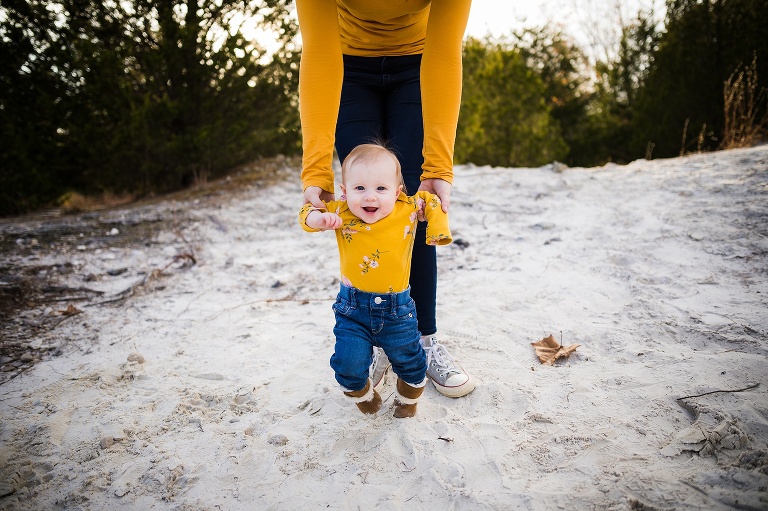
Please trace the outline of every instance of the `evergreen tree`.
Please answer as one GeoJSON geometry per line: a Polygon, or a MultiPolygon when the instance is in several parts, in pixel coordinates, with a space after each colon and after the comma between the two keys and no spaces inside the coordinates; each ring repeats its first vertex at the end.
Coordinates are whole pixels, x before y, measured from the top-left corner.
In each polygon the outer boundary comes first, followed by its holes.
{"type": "Polygon", "coordinates": [[[622,27],[615,58],[609,62],[596,62],[595,69],[597,78],[594,83],[594,89],[590,101],[588,117],[581,130],[583,144],[579,145],[587,164],[597,164],[609,161],[625,163],[644,155],[640,147],[633,147],[633,118],[636,107],[638,92],[642,87],[653,64],[653,55],[658,45],[660,32],[656,25],[653,11],[641,11],[637,13],[636,19],[622,27]]]}
{"type": "Polygon", "coordinates": [[[54,196],[61,187],[62,161],[66,153],[60,142],[62,129],[57,120],[66,118],[67,110],[65,102],[67,91],[62,74],[56,66],[62,61],[61,55],[63,43],[57,35],[56,14],[40,1],[3,2],[0,7],[0,214],[18,212],[37,206],[54,196]]]}
{"type": "Polygon", "coordinates": [[[589,64],[583,52],[561,31],[547,27],[525,29],[513,34],[511,45],[519,51],[525,62],[526,66],[537,74],[544,85],[543,97],[553,121],[557,126],[569,151],[563,160],[570,165],[585,165],[591,163],[591,157],[583,152],[587,142],[585,138],[588,109],[593,96],[588,83],[589,64]]]}
{"type": "Polygon", "coordinates": [[[464,44],[464,85],[456,145],[455,159],[460,162],[470,162],[480,165],[509,166],[536,166],[562,159],[566,154],[568,149],[560,133],[558,124],[551,116],[551,106],[544,100],[545,86],[538,74],[527,65],[521,52],[506,45],[469,38],[464,44]]]}
{"type": "Polygon", "coordinates": [[[768,77],[768,3],[763,0],[670,0],[667,6],[666,32],[660,37],[658,48],[653,55],[653,64],[643,85],[639,90],[634,110],[634,150],[641,152],[650,145],[654,146],[653,155],[661,157],[674,156],[688,151],[717,149],[721,144],[724,121],[723,85],[738,66],[748,66],[756,56],[759,89],[766,86],[768,77]]]}
{"type": "Polygon", "coordinates": [[[3,1],[0,10],[0,42],[3,56],[0,65],[0,126],[4,141],[0,159],[0,214],[14,213],[47,204],[68,188],[82,192],[129,191],[141,194],[176,189],[193,181],[214,177],[254,157],[299,150],[298,120],[295,111],[298,55],[289,45],[297,30],[286,9],[290,0],[223,0],[213,3],[196,0],[139,0],[103,3],[93,0],[29,1],[3,1]],[[265,50],[249,42],[234,23],[238,17],[259,16],[262,28],[271,28],[283,45],[270,60],[265,50]]]}

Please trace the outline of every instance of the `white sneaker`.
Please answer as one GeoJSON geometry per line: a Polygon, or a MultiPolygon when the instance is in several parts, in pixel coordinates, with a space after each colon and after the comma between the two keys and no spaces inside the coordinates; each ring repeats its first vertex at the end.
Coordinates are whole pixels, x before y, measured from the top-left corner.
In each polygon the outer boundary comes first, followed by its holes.
{"type": "Polygon", "coordinates": [[[454,361],[453,357],[449,354],[444,346],[439,343],[435,335],[421,337],[421,343],[427,355],[427,375],[432,381],[437,391],[446,396],[455,398],[467,395],[475,389],[475,383],[467,373],[454,361]]]}
{"type": "Polygon", "coordinates": [[[380,391],[386,380],[386,376],[391,365],[387,356],[381,348],[375,347],[374,346],[372,356],[372,361],[369,367],[369,374],[376,391],[380,391]]]}

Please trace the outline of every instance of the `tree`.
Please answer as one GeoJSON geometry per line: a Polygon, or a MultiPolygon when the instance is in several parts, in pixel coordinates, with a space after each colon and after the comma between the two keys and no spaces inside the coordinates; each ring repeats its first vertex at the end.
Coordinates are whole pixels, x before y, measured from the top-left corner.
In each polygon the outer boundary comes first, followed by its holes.
{"type": "Polygon", "coordinates": [[[625,163],[644,155],[642,148],[633,146],[634,115],[636,107],[638,92],[642,87],[653,64],[653,54],[657,47],[660,34],[653,10],[640,10],[634,20],[627,23],[622,22],[616,52],[607,52],[609,60],[595,62],[596,79],[588,108],[587,120],[580,128],[582,142],[579,146],[584,164],[596,164],[611,161],[625,163]]]}
{"type": "Polygon", "coordinates": [[[723,138],[724,116],[723,85],[737,68],[748,65],[756,57],[756,72],[762,81],[756,87],[764,87],[766,83],[768,55],[768,3],[763,0],[670,0],[667,5],[666,32],[660,36],[657,50],[653,53],[653,64],[643,85],[638,92],[633,123],[635,147],[645,147],[652,143],[655,156],[673,156],[693,150],[711,150],[719,147],[723,138]]]}
{"type": "Polygon", "coordinates": [[[4,1],[0,13],[0,42],[3,53],[0,81],[0,128],[8,144],[0,154],[2,215],[45,205],[68,188],[83,192],[128,191],[140,194],[173,190],[191,182],[217,176],[236,165],[258,156],[299,149],[298,120],[295,113],[298,53],[290,46],[297,29],[286,8],[290,0],[223,0],[213,3],[196,0],[139,0],[103,3],[92,0],[31,1],[4,1]],[[235,22],[251,15],[261,18],[261,28],[271,29],[282,45],[273,56],[245,38],[235,22]]]}
{"type": "Polygon", "coordinates": [[[527,65],[520,51],[503,44],[469,38],[464,44],[464,86],[456,144],[455,159],[461,162],[471,162],[479,165],[510,166],[536,166],[563,158],[568,149],[563,140],[557,124],[551,116],[551,106],[544,100],[545,86],[538,74],[527,65]]]}
{"type": "Polygon", "coordinates": [[[590,162],[590,157],[582,152],[586,141],[584,137],[589,105],[592,99],[592,93],[589,89],[588,78],[589,64],[583,52],[561,31],[547,27],[525,29],[513,34],[511,45],[519,51],[527,67],[535,72],[541,80],[544,86],[543,98],[550,111],[551,118],[558,128],[569,151],[563,160],[570,165],[583,165],[590,162]]]}
{"type": "Polygon", "coordinates": [[[60,60],[61,49],[56,33],[56,17],[54,12],[46,9],[44,2],[3,2],[0,19],[0,140],[0,214],[16,212],[34,207],[47,200],[61,187],[61,163],[64,153],[59,143],[60,134],[57,119],[64,119],[68,110],[61,100],[67,97],[62,74],[55,67],[60,60]]]}

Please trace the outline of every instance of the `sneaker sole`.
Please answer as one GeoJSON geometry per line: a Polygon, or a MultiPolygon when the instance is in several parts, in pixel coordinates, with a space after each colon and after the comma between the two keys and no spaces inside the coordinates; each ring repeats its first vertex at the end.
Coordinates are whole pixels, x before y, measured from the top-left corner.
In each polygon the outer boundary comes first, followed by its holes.
{"type": "Polygon", "coordinates": [[[384,370],[379,381],[374,383],[374,389],[377,391],[381,391],[382,388],[386,382],[387,378],[387,376],[391,368],[391,364],[388,364],[386,368],[384,370]]]}
{"type": "Polygon", "coordinates": [[[462,397],[472,392],[476,387],[474,380],[468,374],[469,378],[464,384],[455,387],[443,386],[438,383],[430,377],[431,380],[436,390],[443,395],[448,397],[455,398],[462,397]]]}

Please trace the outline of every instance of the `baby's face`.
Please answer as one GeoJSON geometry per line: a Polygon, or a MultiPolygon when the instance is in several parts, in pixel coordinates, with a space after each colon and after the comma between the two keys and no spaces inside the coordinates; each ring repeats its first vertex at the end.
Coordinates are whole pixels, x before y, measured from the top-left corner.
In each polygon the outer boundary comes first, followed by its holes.
{"type": "Polygon", "coordinates": [[[398,181],[395,162],[390,158],[385,157],[365,162],[355,163],[347,170],[344,183],[341,187],[351,212],[366,223],[371,224],[389,215],[392,211],[402,188],[398,181]]]}

